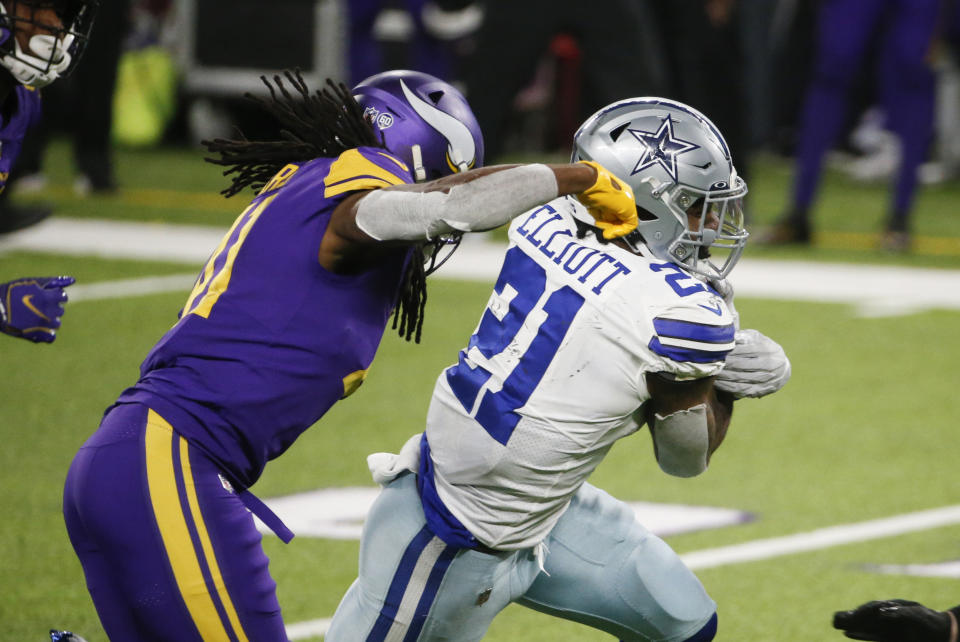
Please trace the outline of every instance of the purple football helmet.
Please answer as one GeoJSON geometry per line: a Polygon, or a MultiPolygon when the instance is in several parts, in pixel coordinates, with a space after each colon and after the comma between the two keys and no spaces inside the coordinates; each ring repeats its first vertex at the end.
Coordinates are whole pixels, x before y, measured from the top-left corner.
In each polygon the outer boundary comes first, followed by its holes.
{"type": "Polygon", "coordinates": [[[430,180],[482,166],[484,151],[482,135],[476,119],[463,95],[451,85],[429,74],[404,69],[377,74],[362,81],[353,89],[353,94],[372,123],[383,136],[386,148],[410,166],[416,181],[430,180]]]}

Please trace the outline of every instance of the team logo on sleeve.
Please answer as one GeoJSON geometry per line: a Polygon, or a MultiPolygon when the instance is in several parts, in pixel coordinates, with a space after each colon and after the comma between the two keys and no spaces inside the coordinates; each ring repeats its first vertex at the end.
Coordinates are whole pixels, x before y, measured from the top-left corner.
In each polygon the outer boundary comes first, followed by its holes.
{"type": "Polygon", "coordinates": [[[645,148],[644,152],[636,164],[631,174],[636,174],[653,165],[659,165],[671,178],[675,183],[678,179],[677,172],[677,156],[701,147],[689,141],[678,138],[674,135],[672,117],[668,114],[664,119],[656,133],[633,129],[627,129],[645,148]]]}

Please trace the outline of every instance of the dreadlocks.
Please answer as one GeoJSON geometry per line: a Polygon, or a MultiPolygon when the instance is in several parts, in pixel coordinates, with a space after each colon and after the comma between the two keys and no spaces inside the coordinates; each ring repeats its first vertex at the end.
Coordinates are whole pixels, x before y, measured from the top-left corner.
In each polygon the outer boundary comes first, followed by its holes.
{"type": "MultiPolygon", "coordinates": [[[[278,121],[281,127],[280,141],[250,141],[239,131],[239,140],[214,139],[201,141],[208,151],[219,156],[204,158],[208,162],[226,167],[222,175],[232,176],[230,185],[220,192],[229,198],[248,187],[260,191],[274,175],[287,164],[307,161],[320,157],[335,158],[347,150],[362,146],[384,147],[382,136],[376,132],[346,85],[327,79],[325,88],[311,93],[299,71],[285,71],[283,76],[292,88],[288,89],[280,76],[273,76],[273,84],[265,77],[260,77],[270,94],[269,99],[245,95],[278,121]]],[[[426,297],[426,286],[423,249],[419,244],[414,247],[403,276],[393,319],[393,326],[405,340],[420,343],[426,297]]]]}
{"type": "Polygon", "coordinates": [[[363,114],[363,110],[343,83],[336,84],[328,78],[326,87],[311,94],[299,72],[285,71],[284,76],[295,91],[296,96],[285,86],[280,76],[273,76],[274,85],[265,77],[260,77],[270,94],[269,100],[246,94],[246,98],[256,103],[280,123],[280,141],[250,141],[240,131],[240,140],[217,139],[201,141],[210,153],[219,154],[219,158],[204,158],[208,162],[227,167],[223,176],[234,174],[231,184],[220,192],[227,197],[233,196],[249,186],[258,191],[286,164],[306,161],[319,157],[336,157],[349,149],[361,146],[385,146],[363,114]]]}

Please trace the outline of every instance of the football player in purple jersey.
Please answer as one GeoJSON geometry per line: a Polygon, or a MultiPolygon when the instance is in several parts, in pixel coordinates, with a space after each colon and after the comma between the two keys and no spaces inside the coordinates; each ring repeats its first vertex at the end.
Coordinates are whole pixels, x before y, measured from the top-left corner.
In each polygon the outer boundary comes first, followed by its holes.
{"type": "MultiPolygon", "coordinates": [[[[11,170],[19,154],[27,129],[36,123],[40,115],[40,97],[37,89],[47,85],[68,72],[74,67],[87,40],[97,4],[97,0],[1,0],[0,5],[0,102],[0,192],[4,189],[11,170]]],[[[72,277],[51,277],[22,278],[0,284],[0,332],[36,342],[54,342],[67,297],[64,288],[74,282],[72,277]]],[[[14,220],[0,220],[0,233],[13,231],[37,222],[37,216],[22,216],[14,220]]]]}
{"type": "Polygon", "coordinates": [[[584,204],[611,239],[629,232],[638,224],[632,190],[596,163],[483,167],[483,141],[475,119],[463,96],[449,84],[423,73],[400,71],[373,75],[353,89],[331,83],[322,91],[310,92],[297,73],[265,82],[271,95],[260,104],[281,123],[283,135],[277,141],[213,140],[206,146],[233,181],[224,192],[228,197],[251,187],[256,193],[202,269],[176,323],[145,357],[138,382],[123,392],[74,459],[65,484],[64,511],[69,537],[83,566],[88,587],[107,635],[114,640],[268,640],[287,640],[272,576],[251,511],[287,541],[293,534],[249,491],[269,461],[279,456],[337,401],[355,392],[364,379],[391,316],[402,337],[419,341],[426,298],[425,279],[434,250],[463,233],[494,228],[533,206],[568,193],[584,204]]]}

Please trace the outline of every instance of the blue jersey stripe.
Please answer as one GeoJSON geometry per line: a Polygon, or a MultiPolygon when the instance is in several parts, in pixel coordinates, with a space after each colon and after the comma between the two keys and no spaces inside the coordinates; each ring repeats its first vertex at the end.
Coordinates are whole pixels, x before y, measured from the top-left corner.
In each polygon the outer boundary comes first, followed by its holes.
{"type": "Polygon", "coordinates": [[[734,342],[735,326],[731,324],[720,326],[656,317],[654,321],[654,328],[658,336],[701,342],[721,344],[734,342]]]}
{"type": "Polygon", "coordinates": [[[391,628],[418,560],[424,549],[434,536],[434,535],[425,525],[408,545],[402,556],[393,578],[379,616],[367,638],[367,642],[382,642],[391,628]]]}
{"type": "Polygon", "coordinates": [[[703,350],[691,348],[681,348],[672,346],[664,345],[660,342],[658,337],[653,337],[647,345],[654,353],[678,362],[707,363],[724,361],[730,350],[703,350]]]}

